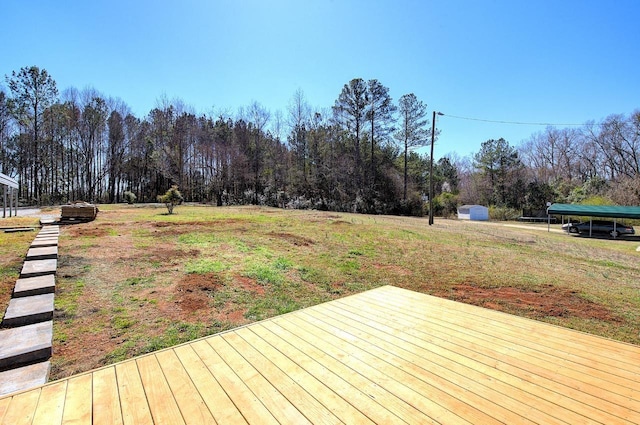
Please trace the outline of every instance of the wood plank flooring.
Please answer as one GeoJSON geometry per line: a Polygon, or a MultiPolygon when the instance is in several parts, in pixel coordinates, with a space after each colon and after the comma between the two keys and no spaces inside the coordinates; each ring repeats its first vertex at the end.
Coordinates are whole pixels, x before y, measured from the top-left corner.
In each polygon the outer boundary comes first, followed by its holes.
{"type": "Polygon", "coordinates": [[[0,424],[244,424],[368,424],[425,423],[462,424],[640,424],[640,347],[634,346],[546,324],[393,287],[388,286],[291,313],[56,382],[35,389],[0,398],[0,424]]]}

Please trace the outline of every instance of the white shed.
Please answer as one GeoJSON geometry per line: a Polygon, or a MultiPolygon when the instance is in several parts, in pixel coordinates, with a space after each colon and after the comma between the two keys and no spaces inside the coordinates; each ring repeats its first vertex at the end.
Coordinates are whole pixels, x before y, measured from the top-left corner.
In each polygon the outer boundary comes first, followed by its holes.
{"type": "Polygon", "coordinates": [[[489,220],[489,211],[487,207],[479,205],[465,205],[458,207],[458,219],[462,219],[478,221],[485,221],[489,220]]]}

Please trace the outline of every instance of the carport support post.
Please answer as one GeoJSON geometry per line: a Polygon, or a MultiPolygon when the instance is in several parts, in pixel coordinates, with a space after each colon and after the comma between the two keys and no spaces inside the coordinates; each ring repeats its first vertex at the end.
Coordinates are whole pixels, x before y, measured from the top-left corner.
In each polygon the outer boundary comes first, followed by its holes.
{"type": "Polygon", "coordinates": [[[547,205],[546,213],[547,211],[548,223],[548,232],[550,232],[550,224],[551,216],[549,212],[549,208],[550,208],[552,204],[551,202],[547,202],[546,207],[547,205]]]}

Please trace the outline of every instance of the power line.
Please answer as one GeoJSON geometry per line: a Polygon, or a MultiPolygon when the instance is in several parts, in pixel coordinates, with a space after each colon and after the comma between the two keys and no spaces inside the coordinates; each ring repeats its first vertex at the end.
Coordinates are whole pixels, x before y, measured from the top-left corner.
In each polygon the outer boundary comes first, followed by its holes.
{"type": "Polygon", "coordinates": [[[522,125],[539,126],[582,126],[586,123],[575,124],[577,123],[552,123],[530,122],[507,121],[499,120],[492,120],[476,118],[457,116],[456,115],[442,114],[445,117],[473,121],[504,124],[522,125]]]}

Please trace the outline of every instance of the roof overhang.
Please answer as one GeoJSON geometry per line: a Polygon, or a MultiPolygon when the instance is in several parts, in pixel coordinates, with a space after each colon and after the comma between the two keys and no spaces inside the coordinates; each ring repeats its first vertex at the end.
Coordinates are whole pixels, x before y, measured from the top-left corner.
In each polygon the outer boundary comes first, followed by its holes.
{"type": "Polygon", "coordinates": [[[0,185],[3,185],[11,187],[17,189],[18,187],[18,182],[14,179],[4,174],[0,173],[0,185]]]}
{"type": "Polygon", "coordinates": [[[576,216],[593,217],[618,218],[640,219],[640,206],[625,206],[585,205],[563,204],[553,204],[547,209],[548,215],[576,216]]]}

